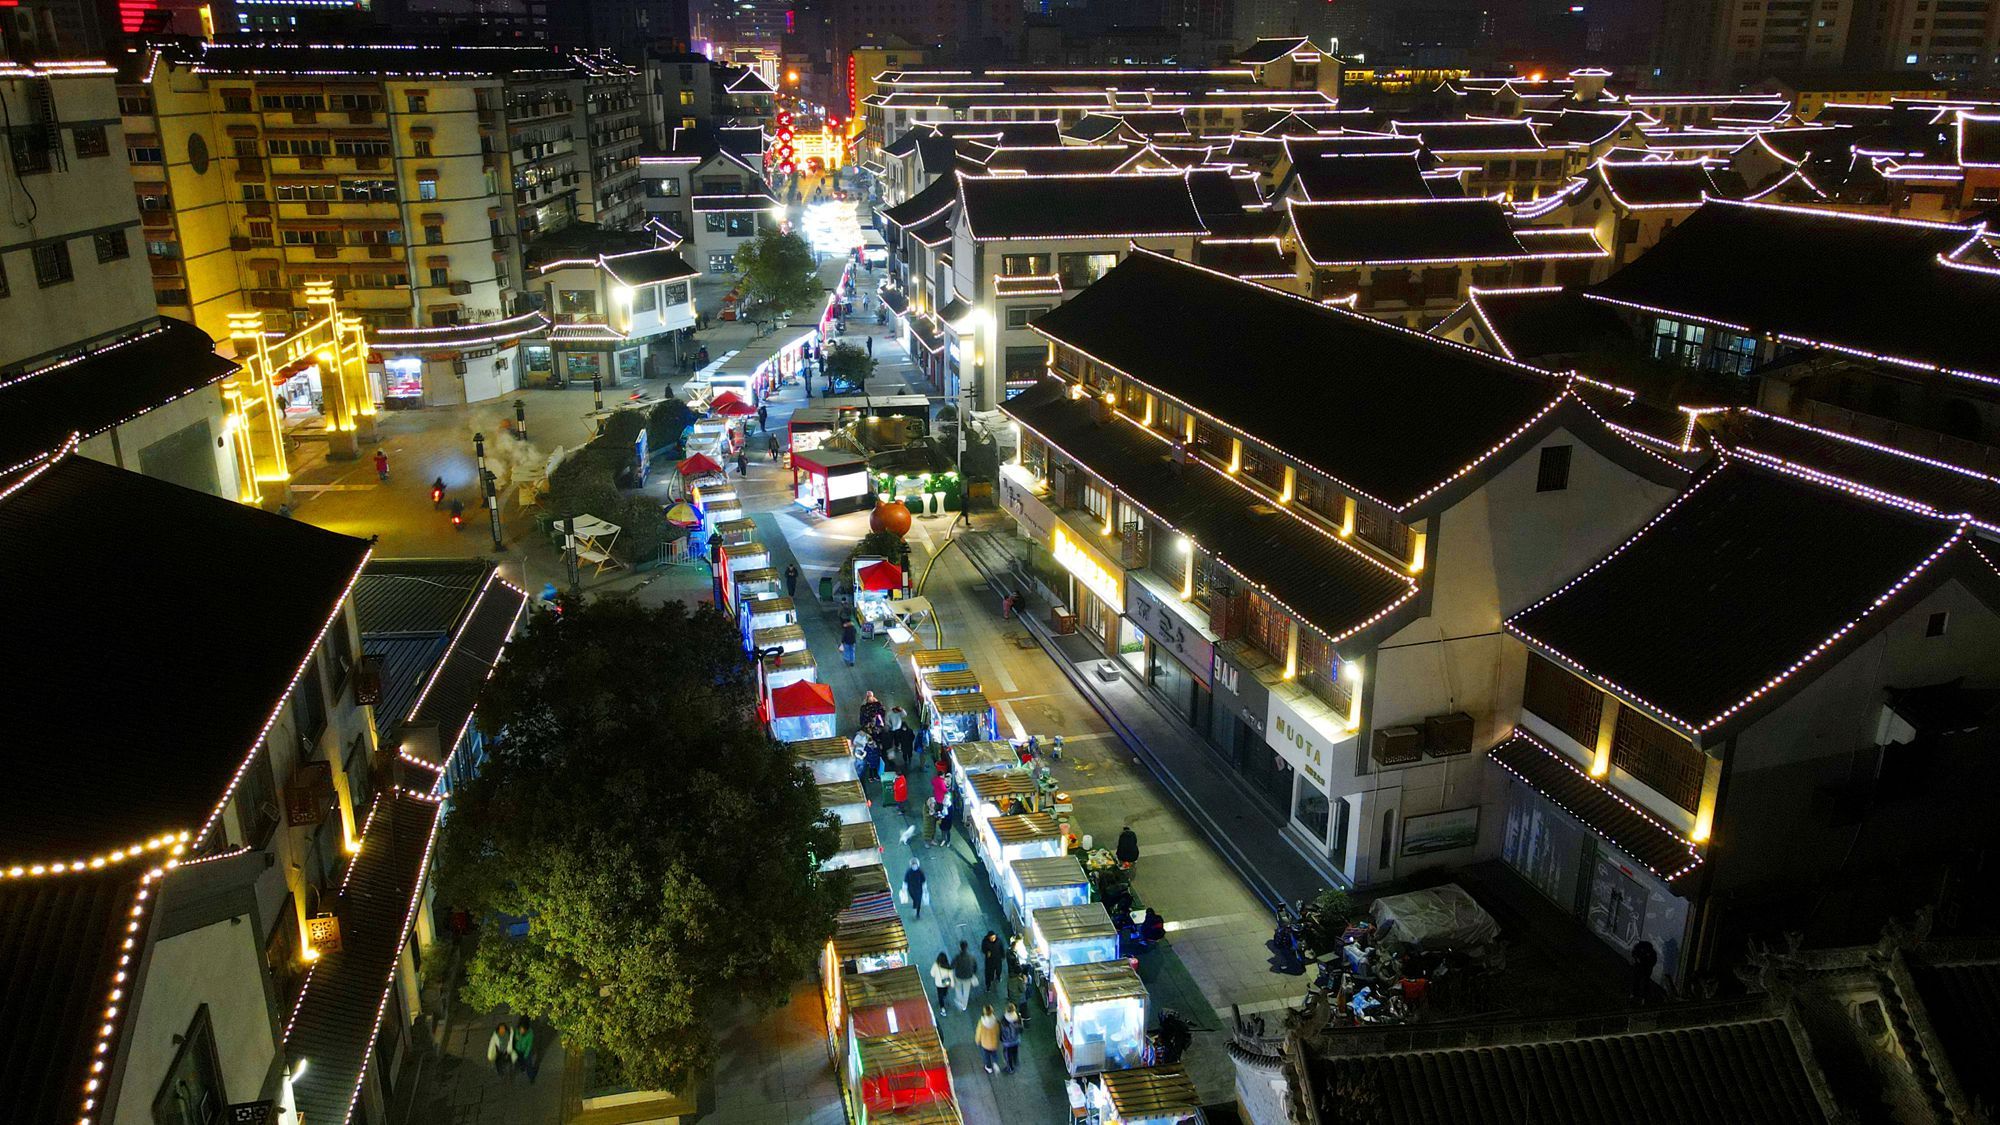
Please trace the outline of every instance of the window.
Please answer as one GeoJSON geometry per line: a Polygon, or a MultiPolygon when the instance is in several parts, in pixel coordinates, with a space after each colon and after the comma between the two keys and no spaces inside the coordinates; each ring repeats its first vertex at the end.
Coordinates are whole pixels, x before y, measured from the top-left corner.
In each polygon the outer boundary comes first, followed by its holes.
{"type": "Polygon", "coordinates": [[[35,133],[17,133],[10,137],[14,170],[20,175],[42,174],[50,171],[51,165],[49,149],[39,136],[35,133]]]}
{"type": "Polygon", "coordinates": [[[1528,660],[1523,702],[1525,707],[1586,749],[1594,748],[1602,713],[1604,698],[1591,684],[1565,671],[1543,657],[1531,653],[1528,660]]]}
{"type": "Polygon", "coordinates": [[[426,201],[435,201],[438,197],[437,181],[432,177],[418,180],[419,198],[426,201]]]}
{"type": "Polygon", "coordinates": [[[220,1125],[225,1119],[228,1104],[207,1005],[198,1008],[186,1034],[179,1039],[180,1047],[153,1103],[153,1118],[156,1125],[220,1125]]]}
{"type": "Polygon", "coordinates": [[[1031,320],[1050,311],[1051,306],[1042,305],[1012,308],[1007,311],[1007,328],[1026,328],[1031,320]]]}
{"type": "Polygon", "coordinates": [[[249,113],[254,111],[254,105],[248,93],[243,91],[236,92],[225,92],[222,96],[224,111],[230,113],[249,113]]]}
{"type": "Polygon", "coordinates": [[[129,249],[125,232],[122,229],[97,233],[94,237],[97,260],[102,263],[129,257],[129,249]]]}
{"type": "Polygon", "coordinates": [[[150,115],[153,111],[153,102],[149,92],[130,95],[121,95],[118,99],[120,116],[139,116],[150,115]]]}
{"type": "Polygon", "coordinates": [[[1945,636],[1948,628],[1948,613],[1941,611],[1930,614],[1926,623],[1925,634],[1927,638],[1945,636]]]}
{"type": "Polygon", "coordinates": [[[163,258],[178,258],[180,254],[180,247],[176,241],[169,239],[148,239],[146,245],[148,256],[163,258]]]}
{"type": "Polygon", "coordinates": [[[1009,254],[1002,257],[1002,275],[1007,276],[1046,275],[1050,272],[1050,256],[1046,254],[1009,254]]]}
{"type": "Polygon", "coordinates": [[[395,202],[399,198],[395,181],[383,179],[366,179],[364,180],[346,180],[341,183],[341,199],[346,202],[395,202]]]}
{"type": "Polygon", "coordinates": [[[429,284],[436,287],[449,287],[448,269],[443,267],[432,267],[429,271],[429,284]]]}
{"type": "Polygon", "coordinates": [[[1065,289],[1080,289],[1088,286],[1117,264],[1118,258],[1117,253],[1066,253],[1058,256],[1058,271],[1065,289]]]}
{"type": "Polygon", "coordinates": [[[101,125],[80,125],[72,128],[72,137],[77,156],[81,158],[103,157],[109,154],[108,140],[105,128],[101,125]]]}
{"type": "Polygon", "coordinates": [[[695,96],[694,91],[688,89],[684,89],[679,91],[678,101],[680,106],[693,106],[695,103],[695,96]]]}
{"type": "Polygon", "coordinates": [[[734,272],[734,253],[720,253],[712,252],[709,256],[709,273],[723,273],[734,272]]]}
{"type": "Polygon", "coordinates": [[[294,714],[299,734],[308,745],[315,743],[327,724],[327,708],[321,683],[319,655],[317,651],[308,662],[293,692],[294,714]]]}
{"type": "Polygon", "coordinates": [[[427,244],[441,244],[445,241],[442,226],[437,224],[426,224],[424,228],[425,240],[427,244]]]}
{"type": "Polygon", "coordinates": [[[262,184],[247,183],[240,185],[240,195],[242,200],[247,202],[264,201],[267,197],[266,187],[262,184]]]}
{"type": "Polygon", "coordinates": [[[408,93],[406,97],[407,112],[414,114],[427,113],[427,95],[418,93],[408,93]]]}
{"type": "Polygon", "coordinates": [[[1257,593],[1250,593],[1246,599],[1246,636],[1255,646],[1274,659],[1283,661],[1288,646],[1289,618],[1271,602],[1257,593]]]}
{"type": "Polygon", "coordinates": [[[335,155],[350,157],[385,157],[391,154],[390,143],[385,140],[363,139],[338,139],[333,144],[333,151],[335,155]]]}
{"type": "Polygon", "coordinates": [[[1541,451],[1536,488],[1537,492],[1561,491],[1567,489],[1573,447],[1568,445],[1546,447],[1541,451]]]}
{"type": "Polygon", "coordinates": [[[55,242],[35,247],[32,252],[38,284],[44,288],[71,280],[73,276],[70,258],[66,242],[55,242]]]}
{"type": "Polygon", "coordinates": [[[1689,742],[1630,708],[1620,709],[1613,739],[1612,764],[1688,811],[1693,811],[1698,807],[1704,776],[1705,758],[1689,742]]]}
{"type": "Polygon", "coordinates": [[[268,843],[272,833],[282,820],[281,809],[273,776],[272,753],[267,742],[246,770],[236,797],[238,822],[243,834],[244,843],[251,847],[260,849],[268,843]]]}
{"type": "Polygon", "coordinates": [[[270,243],[273,239],[273,224],[269,221],[251,220],[248,224],[249,236],[253,242],[270,243]]]}
{"type": "Polygon", "coordinates": [[[681,194],[681,185],[678,180],[670,178],[650,179],[646,182],[646,190],[649,197],[656,198],[679,198],[681,194]]]}
{"type": "Polygon", "coordinates": [[[280,183],[275,186],[275,198],[282,202],[299,202],[303,201],[326,202],[334,200],[338,194],[338,187],[331,183],[317,183],[295,184],[280,183]]]}
{"type": "Polygon", "coordinates": [[[413,141],[413,155],[417,157],[428,157],[432,156],[431,142],[427,139],[413,141]]]}

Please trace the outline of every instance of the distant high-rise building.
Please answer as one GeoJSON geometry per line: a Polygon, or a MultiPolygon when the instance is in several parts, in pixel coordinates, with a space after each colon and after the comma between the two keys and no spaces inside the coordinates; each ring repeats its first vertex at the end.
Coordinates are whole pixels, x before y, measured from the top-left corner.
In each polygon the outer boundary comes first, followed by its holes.
{"type": "Polygon", "coordinates": [[[1845,63],[1849,68],[1863,70],[1908,70],[1936,74],[1950,80],[1988,84],[2000,79],[2000,5],[1990,0],[1860,0],[1852,21],[1845,63]]]}
{"type": "Polygon", "coordinates": [[[1662,85],[1680,88],[1718,89],[1731,87],[1779,72],[1821,70],[1841,66],[1848,53],[1850,30],[1859,0],[1667,0],[1654,62],[1655,76],[1662,85]]]}

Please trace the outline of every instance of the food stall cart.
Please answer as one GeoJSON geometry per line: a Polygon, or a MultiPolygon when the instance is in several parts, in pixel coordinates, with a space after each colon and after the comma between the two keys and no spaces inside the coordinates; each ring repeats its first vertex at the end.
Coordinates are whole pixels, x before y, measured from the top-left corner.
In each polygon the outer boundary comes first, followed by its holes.
{"type": "Polygon", "coordinates": [[[872,508],[876,500],[871,491],[866,459],[857,453],[823,448],[794,451],[791,460],[794,499],[800,506],[830,517],[872,508]]]}
{"type": "Polygon", "coordinates": [[[782,588],[782,576],[776,569],[767,566],[731,570],[728,586],[733,588],[735,600],[778,595],[782,588]]]}
{"type": "Polygon", "coordinates": [[[871,820],[841,825],[838,851],[821,863],[821,870],[832,870],[873,864],[879,866],[882,861],[882,846],[871,820]]]}
{"type": "Polygon", "coordinates": [[[754,519],[745,518],[718,524],[715,529],[715,534],[718,540],[726,546],[732,547],[757,539],[757,528],[754,519]]]}
{"type": "Polygon", "coordinates": [[[751,645],[752,635],[759,629],[796,624],[798,620],[793,599],[781,596],[773,596],[737,600],[739,631],[746,645],[751,645]]]}
{"type": "Polygon", "coordinates": [[[790,416],[785,447],[788,452],[795,455],[802,452],[819,449],[834,432],[837,421],[836,411],[829,407],[818,405],[806,405],[796,408],[790,416]]]}
{"type": "Polygon", "coordinates": [[[1138,1065],[1142,1057],[1147,1018],[1148,996],[1144,983],[1128,960],[1106,962],[1060,965],[1051,970],[1055,997],[1057,1036],[1069,1072],[1073,1075],[1129,1068],[1138,1065]]]}
{"type": "Polygon", "coordinates": [[[882,558],[864,557],[855,561],[852,581],[855,619],[864,635],[872,636],[880,629],[886,629],[891,620],[888,603],[902,595],[904,588],[904,573],[901,567],[882,558]]]}
{"type": "Polygon", "coordinates": [[[810,651],[797,653],[778,653],[764,656],[758,663],[760,695],[764,695],[779,687],[802,680],[817,680],[816,662],[810,651]]]}
{"type": "Polygon", "coordinates": [[[1081,904],[1044,907],[1030,912],[1031,950],[1045,968],[1110,961],[1118,958],[1118,930],[1104,904],[1099,901],[1081,904]]]}
{"type": "Polygon", "coordinates": [[[954,647],[940,648],[919,650],[910,654],[909,660],[913,682],[920,683],[927,672],[942,670],[965,670],[970,666],[961,650],[954,647]]]}
{"type": "Polygon", "coordinates": [[[1067,836],[1053,818],[1043,814],[1030,813],[1010,816],[1005,815],[974,819],[972,831],[978,847],[986,863],[997,895],[1003,893],[1008,866],[1017,860],[1064,855],[1067,848],[1067,836]]]}
{"type": "Polygon", "coordinates": [[[841,972],[828,988],[823,978],[823,996],[827,1003],[829,1044],[837,1064],[844,1056],[846,1043],[853,1037],[869,1038],[937,1025],[921,970],[912,964],[874,970],[841,972]]]}
{"type": "Polygon", "coordinates": [[[858,1125],[884,1120],[876,1114],[954,1100],[948,1058],[936,1028],[915,1029],[879,1036],[851,1038],[846,1069],[850,1121],[858,1125]]]}
{"type": "Polygon", "coordinates": [[[937,744],[946,745],[970,741],[990,741],[997,737],[997,715],[984,694],[978,691],[938,697],[924,702],[924,710],[932,741],[937,744]]]}
{"type": "Polygon", "coordinates": [[[830,738],[835,734],[836,705],[832,688],[813,681],[799,680],[772,689],[766,696],[765,706],[773,737],[783,741],[830,738]]]}
{"type": "Polygon", "coordinates": [[[927,700],[939,696],[983,691],[983,687],[978,672],[968,669],[934,670],[923,675],[918,686],[920,698],[927,700]]]}
{"type": "Polygon", "coordinates": [[[808,766],[817,784],[834,782],[859,780],[850,739],[842,737],[832,737],[795,741],[787,744],[797,761],[808,766]]]}
{"type": "Polygon", "coordinates": [[[1040,790],[1029,771],[1023,767],[1012,770],[984,772],[970,776],[968,784],[961,787],[960,792],[967,795],[965,806],[974,818],[1007,814],[1017,798],[1025,811],[1039,811],[1040,790]]]}
{"type": "Polygon", "coordinates": [[[719,523],[736,521],[742,519],[744,511],[739,500],[733,497],[703,501],[699,506],[704,518],[703,530],[705,535],[712,537],[714,529],[719,523]]]}
{"type": "Polygon", "coordinates": [[[806,650],[806,640],[802,627],[794,622],[757,629],[753,632],[751,641],[753,649],[759,652],[777,649],[787,653],[800,653],[806,650]]]}
{"type": "Polygon", "coordinates": [[[850,972],[868,973],[910,966],[909,941],[899,918],[884,867],[878,863],[852,869],[857,885],[850,906],[836,915],[836,931],[823,954],[822,981],[832,981],[836,989],[841,977],[850,972]]]}
{"type": "Polygon", "coordinates": [[[1091,901],[1091,884],[1077,856],[1068,854],[1052,857],[1020,859],[1011,864],[1003,882],[1007,888],[1002,896],[1007,905],[1010,919],[1017,929],[1026,929],[1035,910],[1057,906],[1082,904],[1091,901]]]}
{"type": "Polygon", "coordinates": [[[962,789],[969,786],[971,777],[984,772],[1018,769],[1022,764],[1018,750],[1010,743],[997,740],[982,740],[955,744],[949,747],[955,783],[962,789]]]}
{"type": "Polygon", "coordinates": [[[822,811],[833,814],[836,820],[843,824],[858,823],[869,819],[870,803],[858,780],[818,782],[817,793],[822,811]]]}
{"type": "Polygon", "coordinates": [[[1181,1064],[1106,1071],[1098,1075],[1087,1096],[1102,1125],[1182,1125],[1204,1121],[1196,1087],[1181,1064]]]}
{"type": "Polygon", "coordinates": [[[964,1125],[963,1119],[954,1101],[937,1101],[868,1115],[869,1125],[964,1125]]]}
{"type": "MultiPolygon", "coordinates": [[[[738,499],[734,484],[723,475],[707,475],[690,482],[687,497],[690,502],[705,513],[709,506],[738,499]]],[[[704,526],[712,532],[716,524],[712,521],[704,526]]],[[[735,519],[744,518],[739,515],[735,519]]]]}

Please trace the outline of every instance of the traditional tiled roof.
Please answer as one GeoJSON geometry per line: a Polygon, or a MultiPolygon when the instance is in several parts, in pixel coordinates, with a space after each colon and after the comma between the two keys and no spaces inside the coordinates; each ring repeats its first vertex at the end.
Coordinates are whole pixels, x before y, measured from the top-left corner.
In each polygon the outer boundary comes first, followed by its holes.
{"type": "Polygon", "coordinates": [[[905,200],[882,211],[880,216],[891,226],[906,229],[924,224],[940,218],[956,204],[958,194],[956,173],[941,176],[905,200]]]}
{"type": "Polygon", "coordinates": [[[1728,1004],[1691,1006],[1592,1019],[1525,1023],[1478,1022],[1453,1026],[1340,1029],[1302,1046],[1305,1097],[1314,1101],[1322,1121],[1340,1121],[1347,1098],[1365,1099],[1382,1125],[1427,1125],[1447,1121],[1472,1125],[1601,1125],[1606,1122],[1756,1122],[1760,1125],[1808,1125],[1828,1121],[1833,1107],[1818,1065],[1789,1012],[1773,1002],[1756,1000],[1728,1004]]]}
{"type": "Polygon", "coordinates": [[[1197,213],[1184,175],[1140,174],[1136,175],[1043,177],[960,175],[959,180],[961,214],[975,240],[1139,237],[1202,234],[1206,229],[1197,213]]]}
{"type": "Polygon", "coordinates": [[[1500,120],[1496,121],[1398,122],[1391,126],[1397,135],[1419,137],[1427,149],[1441,155],[1471,155],[1541,150],[1545,147],[1539,137],[1535,123],[1524,120],[1500,120]]]}
{"type": "Polygon", "coordinates": [[[442,634],[452,632],[485,584],[494,566],[481,559],[371,559],[352,591],[357,617],[363,637],[400,634],[442,634]]]}
{"type": "Polygon", "coordinates": [[[1291,173],[1305,200],[1315,202],[1350,200],[1410,200],[1431,198],[1431,192],[1415,153],[1324,157],[1295,165],[1291,173]]]}
{"type": "Polygon", "coordinates": [[[1059,145],[1063,140],[1058,123],[1050,121],[979,122],[969,121],[935,122],[931,127],[941,136],[955,138],[968,137],[991,141],[999,147],[1040,146],[1059,145]]]}
{"type": "Polygon", "coordinates": [[[639,286],[694,277],[699,273],[674,250],[662,248],[634,254],[605,258],[604,267],[617,281],[629,286],[639,286]]]}
{"type": "Polygon", "coordinates": [[[1991,1063],[2000,1055],[2000,950],[1987,941],[1980,950],[1956,956],[1946,943],[1920,948],[1909,959],[1910,975],[1922,1000],[1925,1014],[1956,1080],[1968,1098],[1989,1106],[2000,1103],[2000,1077],[1991,1063]]]}
{"type": "Polygon", "coordinates": [[[692,210],[696,213],[752,212],[767,211],[779,206],[778,200],[759,186],[760,190],[745,192],[696,193],[692,198],[692,210]]]}
{"type": "Polygon", "coordinates": [[[1925,367],[1969,373],[1987,382],[2000,377],[2000,293],[2000,274],[1946,264],[1939,259],[1978,236],[1977,226],[1893,220],[1795,208],[1711,200],[1673,228],[1651,250],[1589,290],[1597,298],[1716,323],[1800,346],[1818,345],[1925,367]]]}
{"type": "Polygon", "coordinates": [[[1507,630],[1690,734],[1746,721],[1831,664],[1835,645],[1851,646],[1872,635],[1955,567],[1955,556],[1964,552],[1963,526],[1739,459],[1727,459],[1701,476],[1640,532],[1564,586],[1506,621],[1507,630]],[[1812,596],[1799,596],[1801,576],[1811,576],[1812,596]]]}
{"type": "Polygon", "coordinates": [[[1279,238],[1258,240],[1221,243],[1197,243],[1194,257],[1197,264],[1243,279],[1260,280],[1288,279],[1297,276],[1293,253],[1284,249],[1279,238]]]}
{"type": "Polygon", "coordinates": [[[1446,481],[1546,422],[1564,394],[1563,383],[1552,375],[1261,285],[1247,283],[1153,253],[1137,251],[1087,289],[1033,322],[1034,329],[1299,459],[1360,494],[1392,507],[1406,508],[1437,493],[1446,481]],[[1213,332],[1214,324],[1229,324],[1229,333],[1213,332]]]}
{"type": "Polygon", "coordinates": [[[1706,197],[1722,195],[1706,162],[1700,160],[1608,161],[1598,162],[1596,168],[1606,187],[1620,205],[1633,210],[1672,208],[1692,209],[1699,206],[1706,197]]]}
{"type": "Polygon", "coordinates": [[[1635,115],[1629,112],[1572,109],[1561,111],[1533,111],[1529,116],[1539,124],[1538,132],[1542,141],[1551,147],[1570,146],[1586,146],[1604,141],[1632,122],[1635,115]]]}
{"type": "Polygon", "coordinates": [[[341,947],[315,960],[284,1029],[285,1053],[290,1068],[306,1060],[305,1072],[291,1083],[300,1116],[308,1122],[346,1123],[374,1048],[395,966],[410,933],[438,820],[438,802],[391,788],[379,796],[366,821],[360,844],[332,908],[341,924],[341,947]]]}
{"type": "Polygon", "coordinates": [[[1296,242],[1310,260],[1320,266],[1441,263],[1522,259],[1530,255],[1516,236],[1504,206],[1498,200],[1425,200],[1421,202],[1347,202],[1316,204],[1292,202],[1289,207],[1296,242]]]}
{"type": "Polygon", "coordinates": [[[1956,119],[1956,155],[1964,167],[2000,168],[2000,114],[1980,114],[1961,110],[1956,119]]]}
{"type": "Polygon", "coordinates": [[[1275,37],[1258,39],[1238,53],[1236,62],[1253,65],[1272,63],[1302,48],[1311,48],[1318,51],[1307,37],[1275,37]]]}
{"type": "Polygon", "coordinates": [[[1105,174],[1120,171],[1141,155],[1141,149],[1125,144],[1103,145],[1063,145],[996,149],[983,163],[980,169],[988,173],[1014,173],[1041,175],[1088,173],[1105,174]]]}
{"type": "Polygon", "coordinates": [[[0,634],[0,666],[15,669],[32,688],[12,694],[7,709],[10,736],[24,752],[13,757],[11,783],[0,789],[0,862],[98,854],[165,831],[198,831],[221,803],[340,606],[369,551],[369,543],[70,454],[0,496],[0,587],[24,593],[10,601],[9,624],[0,634]],[[123,568],[117,596],[109,596],[82,561],[127,558],[136,544],[145,544],[145,565],[123,568]],[[255,559],[256,565],[217,570],[223,558],[255,559]]]}
{"type": "Polygon", "coordinates": [[[424,560],[375,560],[366,567],[353,595],[365,653],[380,660],[381,698],[374,711],[383,745],[398,745],[402,728],[422,694],[430,719],[438,722],[444,738],[454,737],[465,723],[457,705],[473,697],[499,649],[476,617],[522,597],[513,587],[494,582],[494,566],[483,560],[424,560]],[[459,647],[469,651],[470,660],[457,657],[459,647]],[[452,667],[440,670],[450,656],[452,667]]]}
{"type": "Polygon", "coordinates": [[[215,354],[213,339],[193,325],[163,317],[157,327],[94,349],[84,355],[14,376],[0,376],[0,470],[15,466],[54,450],[73,432],[88,438],[222,380],[237,369],[236,363],[215,354]]]}
{"type": "Polygon", "coordinates": [[[1517,730],[1488,753],[1495,766],[1520,779],[1663,880],[1672,881],[1693,872],[1702,861],[1690,841],[1584,771],[1578,765],[1523,730],[1517,730]]]}
{"type": "Polygon", "coordinates": [[[0,1090],[6,1090],[7,1118],[22,1122],[76,1121],[81,1116],[97,1045],[127,929],[146,867],[129,862],[89,871],[37,878],[0,878],[0,1090]]]}
{"type": "Polygon", "coordinates": [[[527,594],[507,582],[490,581],[471,610],[409,716],[411,724],[435,724],[439,734],[439,750],[448,756],[470,721],[481,690],[494,669],[526,606],[527,594]]]}
{"type": "Polygon", "coordinates": [[[545,46],[536,47],[463,44],[366,43],[199,42],[190,40],[162,48],[168,58],[199,73],[225,75],[304,76],[315,78],[343,75],[366,77],[469,77],[491,76],[531,79],[583,76],[589,71],[579,61],[545,46]]]}
{"type": "Polygon", "coordinates": [[[1588,301],[1571,288],[1537,287],[1513,290],[1473,290],[1467,303],[1500,352],[1508,358],[1531,362],[1539,357],[1576,354],[1629,341],[1631,333],[1616,315],[1600,303],[1588,301]]]}
{"type": "MultiPolygon", "coordinates": [[[[1190,463],[1176,473],[1170,468],[1171,446],[1157,434],[1148,434],[1128,420],[1093,421],[1088,404],[1069,399],[1055,381],[1045,381],[1002,404],[1008,414],[1174,528],[1183,533],[1329,636],[1342,638],[1365,628],[1411,598],[1414,582],[1290,514],[1279,511],[1205,465],[1190,463]]],[[[1116,546],[1099,546],[1116,554],[1116,546]]]]}

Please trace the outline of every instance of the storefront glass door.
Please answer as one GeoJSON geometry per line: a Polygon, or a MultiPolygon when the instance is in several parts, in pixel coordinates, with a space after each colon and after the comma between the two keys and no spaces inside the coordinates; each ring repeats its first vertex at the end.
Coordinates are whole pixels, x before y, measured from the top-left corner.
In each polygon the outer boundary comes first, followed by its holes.
{"type": "Polygon", "coordinates": [[[1275,812],[1283,816],[1290,814],[1296,771],[1274,750],[1265,745],[1251,749],[1243,755],[1239,768],[1251,785],[1253,791],[1275,812]]]}

